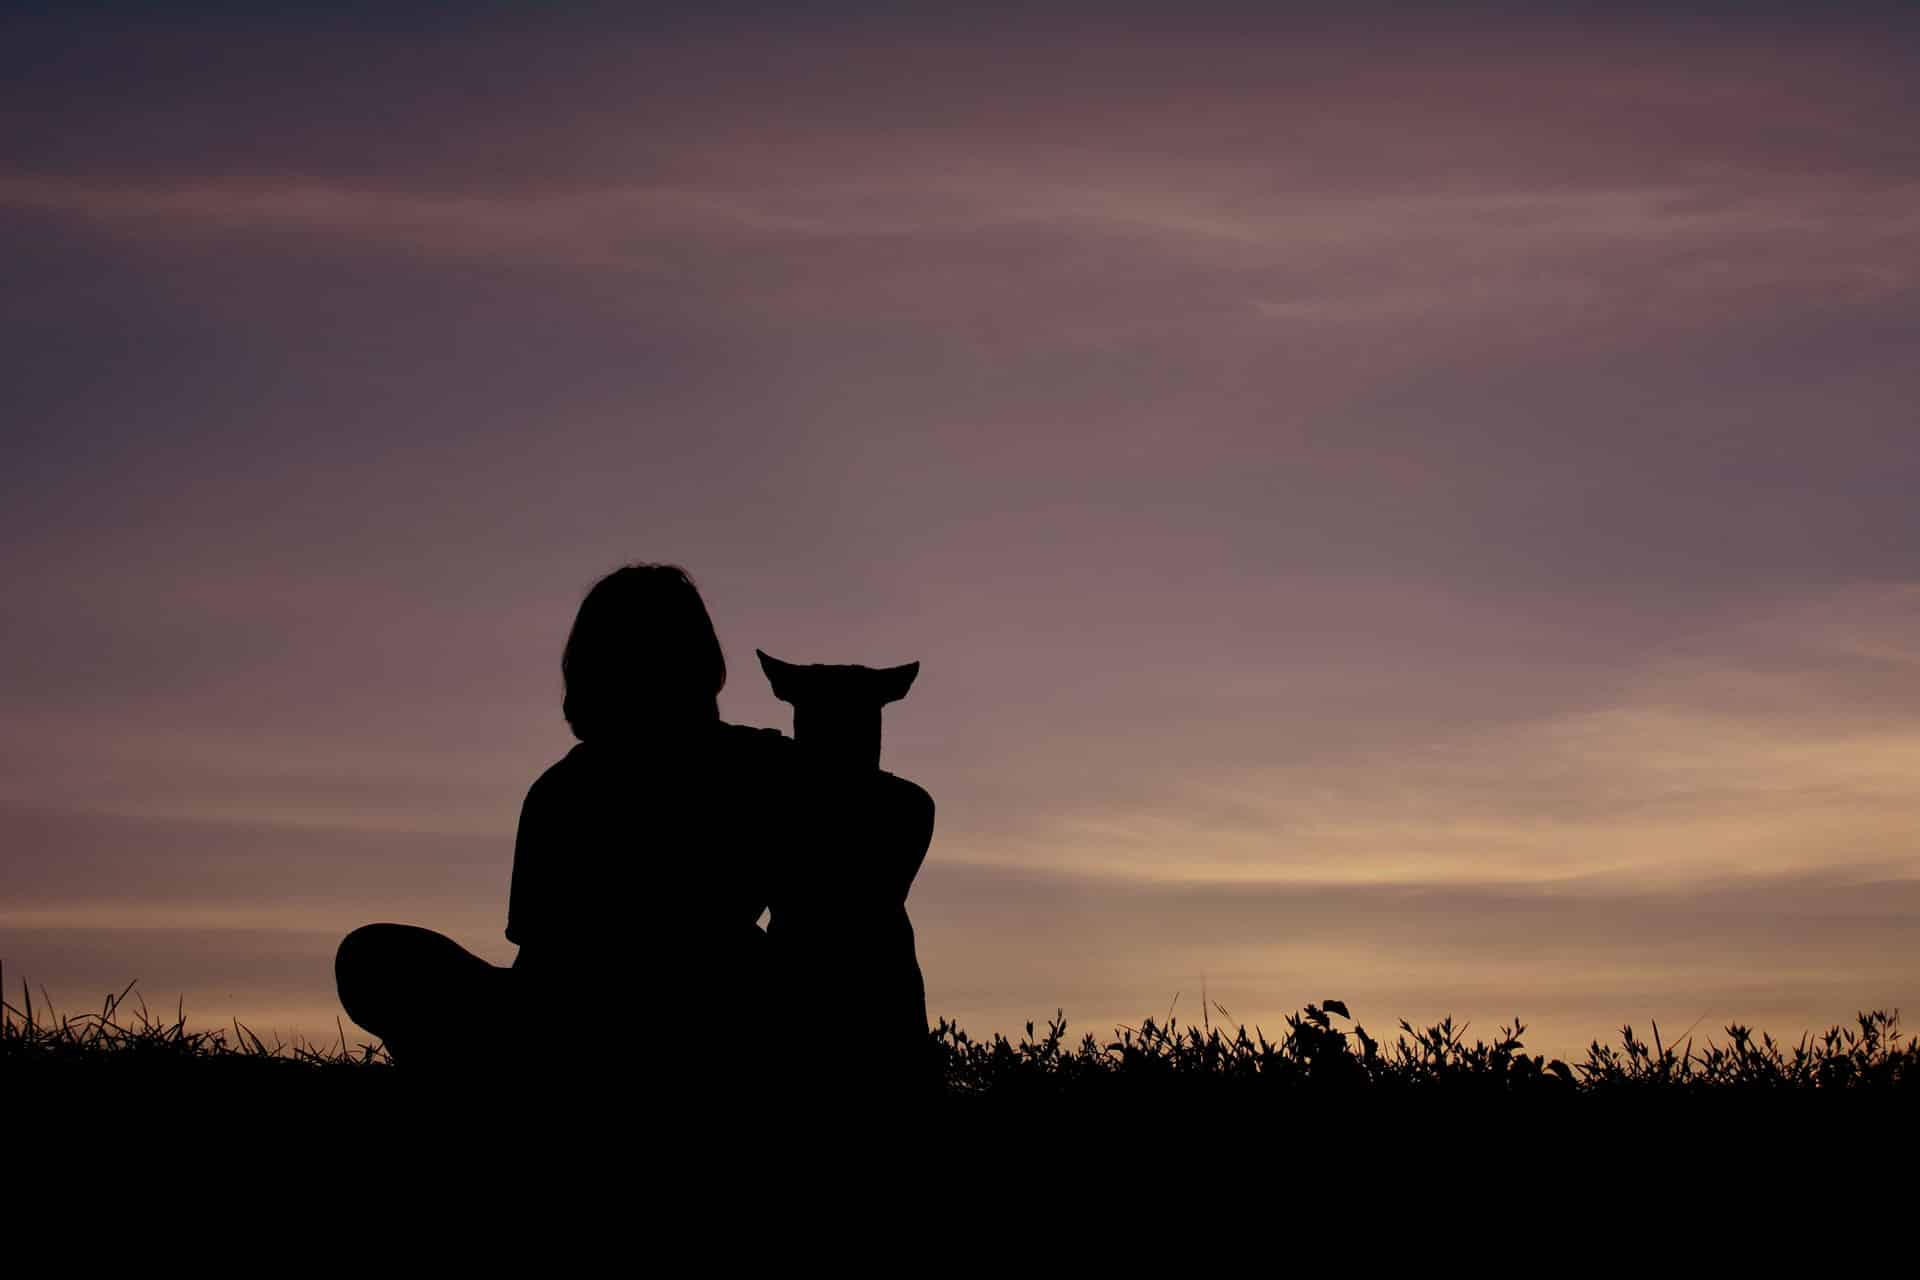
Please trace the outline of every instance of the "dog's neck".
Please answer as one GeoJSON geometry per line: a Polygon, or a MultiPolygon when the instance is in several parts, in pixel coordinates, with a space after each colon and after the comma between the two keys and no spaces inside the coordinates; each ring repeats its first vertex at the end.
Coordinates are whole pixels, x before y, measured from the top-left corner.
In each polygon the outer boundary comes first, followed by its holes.
{"type": "Polygon", "coordinates": [[[794,704],[793,737],[816,754],[847,766],[878,768],[881,754],[882,728],[882,710],[879,704],[850,701],[838,703],[821,699],[794,704]]]}

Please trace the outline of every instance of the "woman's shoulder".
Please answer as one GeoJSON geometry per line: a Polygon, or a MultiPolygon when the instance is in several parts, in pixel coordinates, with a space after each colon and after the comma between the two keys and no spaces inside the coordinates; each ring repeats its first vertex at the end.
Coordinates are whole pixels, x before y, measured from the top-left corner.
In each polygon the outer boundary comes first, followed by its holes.
{"type": "Polygon", "coordinates": [[[931,806],[931,797],[914,781],[877,768],[848,767],[817,755],[780,730],[722,723],[719,728],[728,760],[744,768],[757,766],[769,772],[830,790],[847,787],[877,789],[887,797],[905,797],[906,803],[931,806]]]}
{"type": "Polygon", "coordinates": [[[777,763],[795,759],[795,741],[777,729],[720,722],[717,739],[723,751],[750,759],[777,763]]]}
{"type": "Polygon", "coordinates": [[[716,756],[725,762],[777,764],[802,758],[792,738],[775,729],[716,722],[697,732],[652,740],[580,743],[540,774],[533,784],[535,790],[555,790],[604,775],[625,776],[636,768],[653,771],[712,763],[716,756]]]}
{"type": "Polygon", "coordinates": [[[529,796],[563,789],[582,772],[584,765],[584,743],[579,743],[538,775],[529,788],[529,796]]]}

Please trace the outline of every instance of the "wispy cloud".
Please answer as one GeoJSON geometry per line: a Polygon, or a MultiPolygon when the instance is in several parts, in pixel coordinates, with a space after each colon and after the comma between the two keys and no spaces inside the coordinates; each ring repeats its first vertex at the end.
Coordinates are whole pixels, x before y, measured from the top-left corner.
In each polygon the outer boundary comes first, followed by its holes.
{"type": "MultiPolygon", "coordinates": [[[[314,236],[427,257],[612,270],[655,270],[692,252],[714,254],[912,238],[946,244],[981,235],[1049,235],[1100,242],[1209,273],[1238,273],[1250,312],[1272,318],[1395,317],[1526,299],[1578,307],[1618,290],[1620,270],[1638,271],[1662,293],[1722,295],[1772,282],[1833,287],[1852,300],[1888,296],[1913,285],[1920,248],[1920,184],[1841,191],[1802,185],[1754,192],[1674,185],[1540,191],[1497,187],[1391,194],[1314,189],[1253,195],[1226,187],[1173,190],[1151,182],[1063,183],[1039,173],[978,178],[931,172],[922,176],[731,188],[616,186],[588,190],[441,192],[294,180],[124,184],[41,178],[0,178],[0,206],[85,219],[121,235],[234,239],[281,234],[314,236]]],[[[858,292],[872,280],[842,275],[840,286],[858,292]]]]}
{"type": "MultiPolygon", "coordinates": [[[[1658,659],[1621,674],[1577,709],[1329,753],[1329,759],[1154,776],[1129,752],[1097,748],[1098,767],[1113,772],[1092,810],[1059,813],[967,842],[963,856],[994,866],[1047,866],[1168,883],[1483,881],[1534,884],[1612,879],[1666,886],[1829,865],[1874,865],[1902,875],[1920,875],[1920,792],[1920,709],[1910,689],[1920,588],[1895,585],[1833,592],[1692,642],[1693,655],[1658,659]]],[[[1246,735],[1243,749],[1258,752],[1258,735],[1246,735]]]]}

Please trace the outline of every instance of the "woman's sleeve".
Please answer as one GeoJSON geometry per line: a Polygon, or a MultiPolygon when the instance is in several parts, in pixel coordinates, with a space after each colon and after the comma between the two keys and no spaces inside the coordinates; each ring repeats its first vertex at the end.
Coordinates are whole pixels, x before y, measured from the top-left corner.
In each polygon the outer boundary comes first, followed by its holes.
{"type": "Polygon", "coordinates": [[[517,829],[505,936],[508,941],[524,948],[542,933],[548,905],[547,876],[553,851],[552,847],[548,776],[543,774],[530,789],[523,804],[517,829]]]}

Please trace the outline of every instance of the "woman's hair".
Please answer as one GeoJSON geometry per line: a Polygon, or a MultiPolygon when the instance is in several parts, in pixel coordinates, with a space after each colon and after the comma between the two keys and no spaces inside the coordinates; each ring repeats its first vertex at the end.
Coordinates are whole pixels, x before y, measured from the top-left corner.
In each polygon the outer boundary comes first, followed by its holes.
{"type": "Polygon", "coordinates": [[[597,582],[582,601],[562,655],[563,713],[576,737],[583,741],[624,736],[649,727],[670,727],[719,717],[716,698],[726,679],[725,661],[711,620],[694,582],[680,566],[636,563],[616,570],[597,582]]]}

